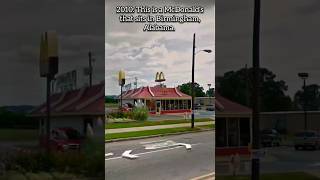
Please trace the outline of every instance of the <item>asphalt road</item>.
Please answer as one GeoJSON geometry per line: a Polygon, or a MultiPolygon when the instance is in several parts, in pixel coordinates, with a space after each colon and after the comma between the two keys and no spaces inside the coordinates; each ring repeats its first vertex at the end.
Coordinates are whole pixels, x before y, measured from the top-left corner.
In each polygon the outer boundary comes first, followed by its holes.
{"type": "MultiPolygon", "coordinates": [[[[275,147],[271,148],[263,148],[266,152],[265,156],[261,158],[260,163],[260,167],[261,173],[274,173],[297,172],[318,172],[320,176],[320,150],[312,151],[297,151],[292,147],[275,147]]],[[[215,173],[219,175],[226,174],[230,173],[228,164],[222,163],[222,165],[220,162],[216,164],[216,168],[215,173]]],[[[246,169],[244,167],[244,163],[240,172],[241,173],[246,174],[250,174],[251,171],[250,166],[246,169]]]]}
{"type": "Polygon", "coordinates": [[[106,154],[113,153],[111,156],[107,156],[105,161],[106,173],[106,179],[111,180],[150,180],[148,179],[157,180],[186,180],[206,174],[212,173],[214,170],[214,134],[213,130],[208,132],[202,132],[171,136],[127,141],[108,143],[106,145],[106,154]],[[179,143],[185,143],[192,144],[192,150],[188,150],[183,146],[178,146],[164,147],[156,149],[145,149],[146,145],[152,146],[161,144],[168,141],[179,143]],[[138,155],[138,159],[126,159],[121,157],[121,154],[127,150],[132,150],[132,154],[138,155]]]}

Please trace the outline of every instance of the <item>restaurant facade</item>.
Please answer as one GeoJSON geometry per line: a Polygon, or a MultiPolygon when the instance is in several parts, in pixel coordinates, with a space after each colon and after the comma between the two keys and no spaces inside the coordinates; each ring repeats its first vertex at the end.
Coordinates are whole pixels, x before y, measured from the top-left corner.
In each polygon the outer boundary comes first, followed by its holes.
{"type": "Polygon", "coordinates": [[[215,113],[216,145],[216,155],[217,159],[224,159],[224,157],[228,158],[232,155],[238,155],[249,158],[251,153],[251,148],[250,148],[252,141],[252,130],[251,126],[252,122],[251,113],[252,115],[252,110],[247,107],[232,101],[216,93],[215,105],[216,115],[215,113]]]}
{"type": "MultiPolygon", "coordinates": [[[[174,87],[175,88],[169,88],[163,85],[156,85],[158,86],[151,87],[149,86],[128,90],[122,93],[122,106],[133,107],[138,104],[142,105],[148,109],[150,114],[176,114],[191,113],[191,96],[188,95],[181,92],[178,88],[174,87]]],[[[120,96],[119,98],[121,98],[121,94],[120,96]]]]}

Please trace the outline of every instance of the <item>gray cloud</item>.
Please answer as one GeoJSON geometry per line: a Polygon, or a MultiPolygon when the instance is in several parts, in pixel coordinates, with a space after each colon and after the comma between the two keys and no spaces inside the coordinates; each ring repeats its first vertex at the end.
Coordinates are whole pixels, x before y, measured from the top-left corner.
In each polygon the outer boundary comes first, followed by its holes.
{"type": "Polygon", "coordinates": [[[88,62],[88,50],[93,51],[96,60],[94,64],[95,76],[95,82],[100,82],[104,77],[104,4],[97,0],[76,0],[68,1],[46,0],[36,0],[31,2],[23,0],[8,0],[1,2],[0,9],[0,57],[1,61],[0,70],[0,81],[1,87],[0,91],[1,95],[0,101],[0,105],[31,104],[36,105],[44,101],[45,93],[45,80],[39,76],[39,52],[40,36],[42,32],[50,30],[57,30],[59,41],[59,71],[60,73],[87,66],[88,62]]]}
{"type": "MultiPolygon", "coordinates": [[[[138,86],[155,85],[154,79],[156,72],[163,71],[167,79],[166,84],[169,86],[176,86],[182,83],[191,81],[191,75],[192,39],[193,33],[197,33],[197,48],[200,49],[208,48],[214,50],[214,1],[160,1],[146,1],[142,0],[138,1],[108,1],[106,3],[106,31],[106,82],[108,85],[106,88],[106,94],[119,94],[119,89],[116,77],[117,73],[120,69],[124,69],[127,73],[129,77],[128,83],[134,81],[134,77],[138,77],[138,86]],[[175,24],[176,28],[176,32],[161,32],[155,33],[151,32],[145,33],[142,30],[142,24],[127,24],[118,22],[118,15],[114,13],[115,9],[119,5],[132,5],[130,6],[141,5],[156,6],[171,5],[190,6],[199,5],[205,7],[205,13],[199,16],[202,20],[202,24],[175,24]]],[[[206,88],[208,83],[214,84],[214,65],[208,67],[208,64],[213,63],[214,53],[210,54],[199,53],[197,56],[196,77],[196,81],[206,88]]]]}

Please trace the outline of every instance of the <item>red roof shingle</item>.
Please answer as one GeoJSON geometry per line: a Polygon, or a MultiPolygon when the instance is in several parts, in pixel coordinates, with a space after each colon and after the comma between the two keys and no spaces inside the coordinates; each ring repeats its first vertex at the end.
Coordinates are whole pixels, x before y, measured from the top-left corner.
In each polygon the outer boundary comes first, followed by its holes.
{"type": "MultiPolygon", "coordinates": [[[[51,113],[53,116],[68,115],[104,115],[105,113],[104,103],[105,91],[104,84],[98,84],[91,87],[87,87],[80,89],[62,93],[54,94],[51,97],[51,113]]],[[[44,116],[46,112],[46,103],[43,104],[34,109],[31,113],[31,116],[44,116]]]]}

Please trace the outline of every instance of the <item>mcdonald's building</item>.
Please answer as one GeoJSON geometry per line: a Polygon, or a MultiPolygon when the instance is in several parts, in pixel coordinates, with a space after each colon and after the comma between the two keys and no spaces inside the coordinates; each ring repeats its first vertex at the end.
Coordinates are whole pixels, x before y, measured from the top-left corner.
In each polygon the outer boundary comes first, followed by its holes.
{"type": "Polygon", "coordinates": [[[122,92],[122,106],[132,107],[138,104],[142,104],[144,106],[149,110],[150,114],[178,114],[191,113],[191,96],[188,95],[181,92],[178,88],[174,87],[170,88],[161,83],[165,81],[163,72],[158,72],[156,75],[155,81],[161,84],[152,87],[148,86],[129,90],[122,92]]]}

